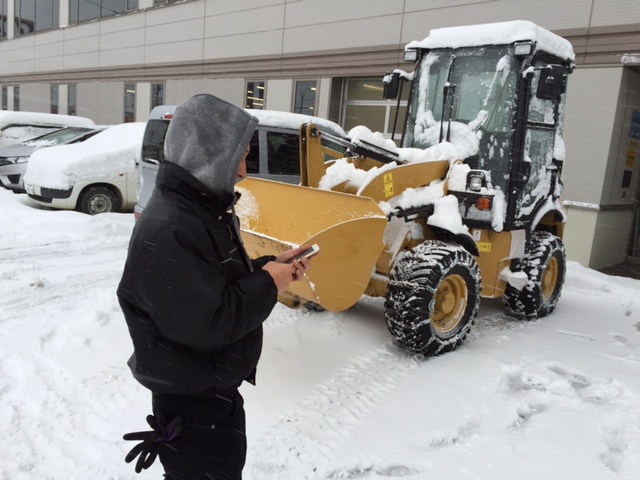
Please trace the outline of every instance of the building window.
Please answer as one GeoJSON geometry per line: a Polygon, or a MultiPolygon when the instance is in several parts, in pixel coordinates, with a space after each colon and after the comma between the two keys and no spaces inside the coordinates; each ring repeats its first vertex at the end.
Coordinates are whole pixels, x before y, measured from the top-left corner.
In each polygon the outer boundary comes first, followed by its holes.
{"type": "Polygon", "coordinates": [[[0,0],[0,39],[7,39],[7,29],[8,24],[7,20],[8,12],[8,0],[0,0]]]}
{"type": "Polygon", "coordinates": [[[171,3],[174,3],[180,0],[154,0],[154,5],[159,5],[171,3]]]}
{"type": "Polygon", "coordinates": [[[124,103],[124,123],[135,122],[135,116],[136,94],[136,84],[125,84],[124,103]]]}
{"type": "Polygon", "coordinates": [[[68,97],[67,110],[69,115],[77,115],[77,84],[68,84],[68,97]]]}
{"type": "Polygon", "coordinates": [[[19,111],[20,109],[20,87],[18,86],[14,86],[13,88],[14,92],[13,103],[13,110],[15,111],[19,111]]]}
{"type": "Polygon", "coordinates": [[[294,113],[313,115],[315,108],[316,101],[317,81],[297,81],[295,90],[294,113]]]}
{"type": "Polygon", "coordinates": [[[160,105],[164,105],[164,84],[151,84],[151,107],[152,109],[160,105]]]}
{"type": "Polygon", "coordinates": [[[69,22],[73,24],[91,20],[113,16],[127,12],[138,8],[138,0],[69,0],[69,22]]]}
{"type": "Polygon", "coordinates": [[[8,87],[6,86],[2,86],[2,110],[8,110],[8,87]]]}
{"type": "Polygon", "coordinates": [[[245,101],[246,108],[253,109],[265,109],[264,101],[266,92],[265,81],[252,81],[247,83],[246,94],[246,103],[245,101]]]}
{"type": "Polygon", "coordinates": [[[59,26],[60,6],[60,0],[15,0],[15,27],[16,25],[15,35],[17,36],[50,29],[59,26]]]}
{"type": "Polygon", "coordinates": [[[51,107],[51,113],[55,114],[59,113],[59,85],[53,83],[50,87],[51,107]]]}
{"type": "Polygon", "coordinates": [[[373,78],[346,79],[346,100],[343,107],[342,124],[347,132],[355,126],[364,125],[374,132],[381,132],[386,138],[391,138],[395,120],[397,116],[396,134],[393,139],[399,144],[406,114],[409,89],[407,85],[403,88],[399,112],[397,106],[397,100],[385,100],[382,94],[383,90],[381,77],[373,78]]]}

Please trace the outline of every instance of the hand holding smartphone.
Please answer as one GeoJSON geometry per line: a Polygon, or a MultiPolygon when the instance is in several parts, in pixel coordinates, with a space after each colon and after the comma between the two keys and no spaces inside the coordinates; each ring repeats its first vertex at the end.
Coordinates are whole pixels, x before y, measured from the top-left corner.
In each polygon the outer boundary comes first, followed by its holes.
{"type": "Polygon", "coordinates": [[[309,258],[318,253],[320,250],[319,245],[315,244],[308,249],[302,252],[286,262],[286,263],[291,264],[293,263],[293,260],[298,260],[298,261],[304,258],[309,258]]]}

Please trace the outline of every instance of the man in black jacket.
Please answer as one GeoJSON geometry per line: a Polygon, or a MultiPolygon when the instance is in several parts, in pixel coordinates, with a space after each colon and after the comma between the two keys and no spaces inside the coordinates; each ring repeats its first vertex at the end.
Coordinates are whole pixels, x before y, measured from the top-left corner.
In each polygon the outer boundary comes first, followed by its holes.
{"type": "Polygon", "coordinates": [[[305,248],[293,249],[276,257],[265,257],[251,261],[243,248],[233,207],[237,199],[234,190],[235,183],[246,176],[246,155],[258,121],[242,109],[211,95],[196,95],[177,108],[168,130],[165,143],[166,160],[160,167],[154,193],[133,231],[123,275],[117,293],[133,341],[134,353],[128,362],[134,377],[152,392],[153,415],[147,418],[154,431],[129,434],[124,438],[143,440],[127,457],[127,462],[141,454],[135,470],[149,467],[158,453],[169,479],[240,479],[246,456],[245,419],[242,399],[237,387],[245,380],[254,384],[256,367],[262,348],[262,326],[277,302],[277,294],[286,290],[291,282],[302,279],[309,264],[308,259],[286,263],[305,248]]]}

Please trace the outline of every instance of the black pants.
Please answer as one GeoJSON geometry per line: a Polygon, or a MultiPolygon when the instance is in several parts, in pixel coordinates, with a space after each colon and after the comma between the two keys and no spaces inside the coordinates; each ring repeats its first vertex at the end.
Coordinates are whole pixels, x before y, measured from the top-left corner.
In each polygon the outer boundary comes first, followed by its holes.
{"type": "Polygon", "coordinates": [[[171,395],[153,393],[152,400],[153,412],[162,411],[167,422],[179,415],[183,415],[183,429],[178,437],[160,449],[159,458],[166,472],[165,478],[173,480],[241,480],[247,449],[245,415],[242,397],[236,389],[223,392],[212,392],[198,397],[171,395]]]}

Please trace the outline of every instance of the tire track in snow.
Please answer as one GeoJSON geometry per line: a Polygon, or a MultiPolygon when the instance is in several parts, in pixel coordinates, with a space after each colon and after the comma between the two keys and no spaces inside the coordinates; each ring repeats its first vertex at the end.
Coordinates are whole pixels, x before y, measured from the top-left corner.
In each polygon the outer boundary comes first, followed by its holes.
{"type": "Polygon", "coordinates": [[[405,354],[390,342],[368,354],[357,357],[332,377],[319,385],[301,402],[289,409],[256,443],[251,449],[255,457],[249,464],[248,475],[256,480],[267,477],[271,479],[315,478],[315,473],[320,465],[330,460],[332,451],[340,444],[373,409],[378,402],[392,392],[397,382],[406,377],[422,363],[421,356],[405,354]],[[280,458],[286,458],[284,465],[273,462],[280,458]]]}
{"type": "MultiPolygon", "coordinates": [[[[320,384],[302,401],[288,409],[272,427],[260,437],[251,449],[246,473],[249,479],[257,480],[267,477],[276,480],[324,478],[323,465],[328,465],[332,453],[347,436],[351,435],[361,421],[367,417],[377,404],[395,390],[397,384],[427,364],[425,356],[406,353],[390,340],[387,344],[367,354],[355,358],[331,378],[320,384]],[[287,459],[281,464],[275,462],[283,458],[287,459]]],[[[522,323],[503,314],[493,312],[482,316],[482,308],[467,342],[522,326],[522,323]]]]}
{"type": "Polygon", "coordinates": [[[0,277],[0,285],[4,283],[11,284],[11,288],[3,288],[9,294],[0,299],[0,322],[18,318],[29,310],[35,304],[56,304],[84,297],[82,292],[104,287],[105,293],[114,292],[125,260],[127,239],[119,241],[105,244],[98,241],[84,242],[75,245],[61,242],[50,242],[44,245],[8,248],[2,252],[3,264],[3,273],[0,277]]]}

